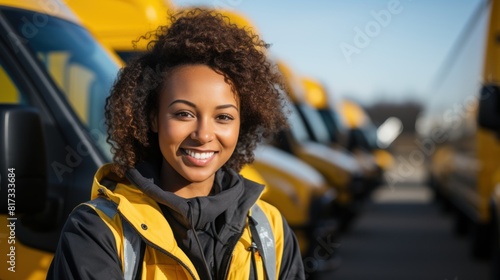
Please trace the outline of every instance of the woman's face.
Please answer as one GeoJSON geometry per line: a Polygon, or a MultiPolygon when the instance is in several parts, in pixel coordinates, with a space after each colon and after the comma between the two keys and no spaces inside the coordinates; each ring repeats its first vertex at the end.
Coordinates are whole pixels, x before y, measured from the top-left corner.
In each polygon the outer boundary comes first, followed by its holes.
{"type": "Polygon", "coordinates": [[[224,77],[205,65],[185,65],[175,68],[167,77],[159,95],[158,114],[152,125],[153,131],[158,132],[160,150],[167,164],[168,178],[169,184],[205,183],[212,187],[215,172],[228,161],[236,147],[240,126],[239,101],[229,84],[225,82],[224,77]]]}

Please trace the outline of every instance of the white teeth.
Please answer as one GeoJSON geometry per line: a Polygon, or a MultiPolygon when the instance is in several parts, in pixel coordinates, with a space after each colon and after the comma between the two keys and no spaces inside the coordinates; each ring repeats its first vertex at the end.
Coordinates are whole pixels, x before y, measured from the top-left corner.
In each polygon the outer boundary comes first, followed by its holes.
{"type": "Polygon", "coordinates": [[[197,159],[202,160],[207,159],[213,156],[214,154],[214,152],[211,152],[197,153],[193,151],[185,149],[186,153],[192,157],[193,157],[197,159]]]}

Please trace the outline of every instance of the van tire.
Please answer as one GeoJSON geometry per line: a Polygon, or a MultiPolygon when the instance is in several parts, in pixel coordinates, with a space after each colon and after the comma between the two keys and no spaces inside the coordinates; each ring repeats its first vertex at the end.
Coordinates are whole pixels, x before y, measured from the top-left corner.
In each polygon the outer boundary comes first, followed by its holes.
{"type": "Polygon", "coordinates": [[[492,204],[492,209],[491,213],[492,221],[491,225],[492,225],[491,251],[491,261],[490,265],[491,269],[491,280],[500,280],[500,224],[498,219],[500,218],[497,213],[498,209],[496,209],[496,205],[492,204]]]}

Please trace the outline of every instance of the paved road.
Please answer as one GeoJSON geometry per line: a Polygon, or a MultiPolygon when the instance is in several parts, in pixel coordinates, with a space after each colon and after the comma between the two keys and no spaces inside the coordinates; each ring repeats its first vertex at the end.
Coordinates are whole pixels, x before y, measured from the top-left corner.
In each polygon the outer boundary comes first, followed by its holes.
{"type": "Polygon", "coordinates": [[[382,187],[373,195],[373,199],[366,204],[362,214],[353,225],[350,231],[343,235],[339,241],[340,247],[338,253],[339,269],[317,278],[321,279],[354,280],[378,279],[389,280],[395,279],[408,280],[460,280],[471,279],[476,280],[489,279],[489,261],[478,261],[473,259],[468,255],[467,238],[454,235],[451,230],[453,219],[447,214],[442,212],[432,201],[432,197],[426,186],[406,184],[390,188],[382,187]]]}
{"type": "Polygon", "coordinates": [[[340,246],[334,263],[340,264],[336,270],[315,277],[314,279],[357,280],[489,280],[490,272],[489,261],[474,260],[469,254],[467,236],[456,236],[452,231],[453,217],[448,213],[444,213],[433,201],[432,192],[425,186],[427,162],[418,159],[419,149],[414,143],[413,137],[402,138],[394,150],[395,165],[386,174],[388,185],[379,187],[365,205],[360,216],[356,219],[349,231],[341,236],[338,242],[340,246]]]}

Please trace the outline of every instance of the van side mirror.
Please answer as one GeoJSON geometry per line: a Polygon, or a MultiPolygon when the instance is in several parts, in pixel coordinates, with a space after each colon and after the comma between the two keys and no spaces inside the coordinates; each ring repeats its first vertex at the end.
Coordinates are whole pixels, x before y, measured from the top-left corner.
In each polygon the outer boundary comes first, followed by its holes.
{"type": "Polygon", "coordinates": [[[478,115],[478,125],[483,128],[492,130],[499,134],[500,134],[500,89],[499,85],[495,84],[486,84],[482,88],[480,93],[478,115]]]}
{"type": "Polygon", "coordinates": [[[8,217],[19,214],[40,212],[44,209],[47,192],[47,170],[45,144],[41,119],[39,113],[35,108],[17,105],[12,105],[0,104],[0,148],[0,214],[8,214],[8,217]]]}

